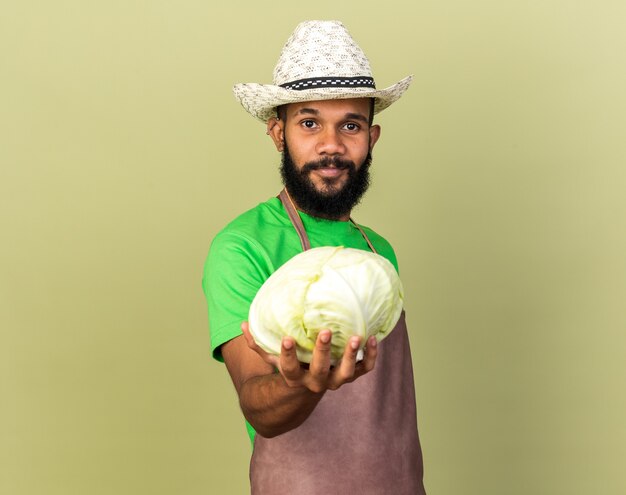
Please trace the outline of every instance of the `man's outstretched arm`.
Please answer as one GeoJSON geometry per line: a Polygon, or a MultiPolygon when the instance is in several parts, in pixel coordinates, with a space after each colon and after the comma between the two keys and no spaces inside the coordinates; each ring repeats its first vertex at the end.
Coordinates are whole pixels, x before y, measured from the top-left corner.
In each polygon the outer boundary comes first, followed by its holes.
{"type": "Polygon", "coordinates": [[[363,361],[356,363],[356,357],[360,342],[360,337],[350,337],[340,363],[334,367],[330,366],[331,331],[323,329],[318,336],[310,365],[307,369],[298,362],[295,350],[295,341],[290,337],[283,337],[280,356],[271,355],[262,350],[255,342],[248,329],[248,325],[244,322],[242,326],[243,335],[230,340],[221,347],[223,357],[238,394],[241,408],[247,420],[261,436],[270,438],[289,431],[303,423],[312,412],[327,390],[335,390],[345,384],[353,381],[374,368],[377,352],[377,341],[371,336],[367,343],[363,361]]]}

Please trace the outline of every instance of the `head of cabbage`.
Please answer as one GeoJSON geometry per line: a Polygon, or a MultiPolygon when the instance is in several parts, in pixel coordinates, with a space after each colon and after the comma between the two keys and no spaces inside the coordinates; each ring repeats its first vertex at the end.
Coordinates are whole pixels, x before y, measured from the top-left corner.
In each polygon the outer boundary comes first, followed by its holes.
{"type": "Polygon", "coordinates": [[[290,259],[270,276],[256,294],[249,311],[249,329],[257,344],[268,353],[279,355],[283,336],[291,336],[295,340],[298,359],[304,363],[310,363],[317,336],[321,329],[330,329],[332,333],[331,348],[331,365],[340,361],[350,336],[361,336],[361,346],[356,359],[362,359],[364,347],[369,336],[374,335],[379,342],[393,329],[401,314],[403,305],[403,288],[396,270],[386,258],[374,253],[358,249],[339,247],[318,247],[303,252],[290,259]]]}

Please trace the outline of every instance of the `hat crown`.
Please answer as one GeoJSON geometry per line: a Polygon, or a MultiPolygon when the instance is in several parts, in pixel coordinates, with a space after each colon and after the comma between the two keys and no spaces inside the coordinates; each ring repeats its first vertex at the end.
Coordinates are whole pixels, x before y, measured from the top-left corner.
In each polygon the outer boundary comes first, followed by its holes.
{"type": "Polygon", "coordinates": [[[322,77],[353,77],[362,76],[371,77],[371,71],[369,61],[362,50],[350,35],[344,25],[339,21],[306,21],[299,24],[284,46],[274,71],[273,76],[274,84],[279,86],[303,79],[322,77]]]}

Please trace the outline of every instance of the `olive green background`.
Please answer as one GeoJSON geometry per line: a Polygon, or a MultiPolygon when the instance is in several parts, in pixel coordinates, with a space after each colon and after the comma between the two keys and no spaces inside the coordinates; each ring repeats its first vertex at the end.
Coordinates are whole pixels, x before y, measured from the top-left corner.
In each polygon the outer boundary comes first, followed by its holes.
{"type": "Polygon", "coordinates": [[[230,93],[235,82],[268,82],[282,46],[297,23],[307,18],[342,19],[368,55],[380,88],[412,73],[416,79],[406,95],[377,119],[384,129],[374,154],[373,187],[353,216],[384,234],[396,247],[406,292],[428,492],[441,495],[626,494],[626,396],[626,315],[626,120],[626,4],[621,1],[420,1],[287,3],[182,1],[34,1],[4,2],[0,22],[0,493],[8,495],[246,494],[249,445],[235,395],[224,368],[210,359],[206,311],[201,288],[202,265],[212,237],[229,219],[279,191],[278,158],[261,125],[245,113],[230,93]]]}

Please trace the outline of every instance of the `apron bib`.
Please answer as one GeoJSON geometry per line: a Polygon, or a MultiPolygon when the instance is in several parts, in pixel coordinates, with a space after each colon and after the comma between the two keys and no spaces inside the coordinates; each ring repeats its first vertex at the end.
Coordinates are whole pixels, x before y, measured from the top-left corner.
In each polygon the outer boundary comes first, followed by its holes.
{"type": "MultiPolygon", "coordinates": [[[[423,483],[423,463],[417,427],[413,374],[404,310],[398,322],[386,338],[379,343],[377,359],[374,370],[334,391],[327,391],[307,420],[297,428],[271,439],[256,435],[250,466],[250,478],[252,495],[411,495],[425,495],[423,483]]],[[[301,220],[285,190],[279,196],[300,238],[304,251],[311,247],[301,220]]],[[[364,231],[353,221],[374,253],[374,248],[364,231]]]]}

